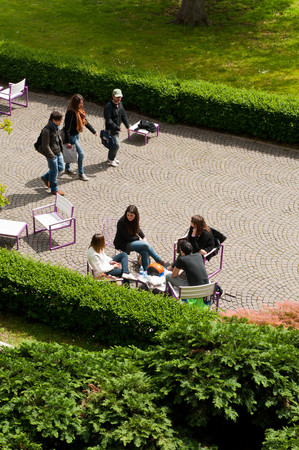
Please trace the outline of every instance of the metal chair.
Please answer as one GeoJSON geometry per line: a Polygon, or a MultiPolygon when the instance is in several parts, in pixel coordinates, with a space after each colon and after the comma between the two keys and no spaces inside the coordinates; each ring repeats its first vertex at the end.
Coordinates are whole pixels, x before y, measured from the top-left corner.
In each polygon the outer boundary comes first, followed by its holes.
{"type": "Polygon", "coordinates": [[[168,283],[167,290],[171,295],[177,299],[179,299],[188,303],[188,300],[193,299],[202,299],[210,296],[210,307],[215,303],[217,311],[219,307],[219,302],[220,292],[217,291],[217,282],[213,282],[208,284],[196,286],[180,286],[178,287],[174,286],[170,283],[168,283]]]}
{"type": "Polygon", "coordinates": [[[0,111],[0,114],[11,116],[12,112],[12,104],[14,104],[25,107],[28,107],[28,88],[25,84],[26,82],[26,78],[24,79],[18,83],[14,84],[15,83],[9,83],[9,87],[7,89],[1,90],[0,91],[0,99],[4,100],[9,102],[9,112],[4,111],[0,111]],[[20,103],[13,101],[15,99],[22,96],[26,94],[26,103],[20,103]]]}
{"type": "Polygon", "coordinates": [[[56,193],[55,201],[54,203],[33,209],[33,229],[35,234],[41,231],[47,230],[49,231],[50,245],[50,250],[58,249],[59,248],[74,244],[76,241],[76,220],[73,215],[74,207],[69,201],[62,196],[56,193]],[[65,228],[73,226],[73,239],[72,241],[62,245],[52,246],[52,232],[65,228]],[[36,212],[47,208],[52,208],[53,211],[42,214],[36,214],[36,212]],[[42,224],[43,228],[36,230],[36,220],[42,224]]]}
{"type": "MultiPolygon", "coordinates": [[[[87,274],[88,276],[90,272],[93,277],[95,279],[96,279],[94,271],[88,260],[87,262],[87,274]]],[[[106,281],[112,282],[116,282],[121,285],[123,285],[125,280],[122,278],[116,278],[114,279],[107,279],[106,281]]]]}

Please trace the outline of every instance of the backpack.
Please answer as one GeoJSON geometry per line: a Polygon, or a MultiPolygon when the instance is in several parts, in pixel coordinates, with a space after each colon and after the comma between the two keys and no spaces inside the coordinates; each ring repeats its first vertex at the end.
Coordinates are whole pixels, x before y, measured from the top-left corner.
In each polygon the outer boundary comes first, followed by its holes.
{"type": "Polygon", "coordinates": [[[41,153],[39,150],[40,145],[41,147],[42,139],[42,133],[45,127],[46,128],[50,131],[50,129],[49,125],[46,125],[41,131],[37,140],[34,144],[34,148],[41,153]]]}
{"type": "Polygon", "coordinates": [[[116,148],[117,147],[115,141],[111,135],[105,130],[101,130],[100,135],[101,141],[104,146],[110,150],[114,151],[116,148]]]}
{"type": "Polygon", "coordinates": [[[143,120],[140,120],[139,124],[137,128],[138,129],[144,129],[150,132],[154,132],[156,131],[156,127],[154,123],[146,120],[141,119],[143,120]]]}

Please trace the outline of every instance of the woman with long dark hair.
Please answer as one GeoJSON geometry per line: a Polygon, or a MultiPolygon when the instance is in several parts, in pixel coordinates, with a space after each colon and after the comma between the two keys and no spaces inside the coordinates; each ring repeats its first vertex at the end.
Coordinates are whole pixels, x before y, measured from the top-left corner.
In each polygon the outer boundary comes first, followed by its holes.
{"type": "MultiPolygon", "coordinates": [[[[83,107],[83,96],[79,94],[74,94],[71,99],[69,103],[65,118],[64,130],[65,134],[65,142],[68,147],[72,144],[75,144],[78,155],[78,166],[79,178],[84,181],[88,181],[88,177],[84,173],[83,162],[84,156],[84,152],[80,144],[79,139],[79,133],[83,132],[84,126],[92,132],[96,137],[98,134],[91,124],[87,121],[85,111],[83,107]]],[[[70,163],[66,163],[65,168],[65,173],[72,175],[76,173],[70,169],[70,163]]]]}
{"type": "Polygon", "coordinates": [[[192,245],[193,253],[199,252],[204,255],[210,252],[215,246],[213,234],[211,230],[207,224],[202,216],[198,215],[191,216],[190,228],[188,234],[187,239],[192,245]]]}
{"type": "Polygon", "coordinates": [[[124,215],[119,220],[117,224],[117,230],[114,242],[115,248],[127,253],[134,251],[140,254],[142,259],[142,265],[145,271],[147,270],[149,263],[149,255],[157,262],[164,266],[166,265],[163,260],[157,255],[152,246],[149,245],[145,238],[145,236],[139,225],[139,213],[138,208],[134,205],[129,205],[126,210],[124,215]]]}
{"type": "Polygon", "coordinates": [[[96,278],[100,278],[104,275],[110,275],[116,277],[121,277],[126,280],[137,280],[129,271],[128,264],[128,255],[124,252],[117,254],[111,259],[105,252],[105,239],[103,235],[99,234],[94,234],[91,241],[88,251],[88,261],[94,272],[96,278]]]}

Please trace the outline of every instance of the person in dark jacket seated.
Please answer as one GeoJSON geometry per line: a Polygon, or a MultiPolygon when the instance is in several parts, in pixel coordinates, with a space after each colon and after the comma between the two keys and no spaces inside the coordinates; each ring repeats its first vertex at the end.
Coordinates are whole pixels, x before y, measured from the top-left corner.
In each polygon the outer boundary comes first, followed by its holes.
{"type": "Polygon", "coordinates": [[[191,216],[190,228],[188,234],[187,239],[191,244],[193,249],[193,253],[199,252],[203,255],[208,254],[214,247],[215,249],[215,244],[213,234],[211,230],[207,224],[202,216],[198,215],[191,216]]]}
{"type": "Polygon", "coordinates": [[[147,270],[149,263],[149,255],[157,262],[164,266],[166,266],[164,262],[157,254],[154,250],[146,241],[145,236],[139,225],[139,213],[137,207],[134,205],[129,205],[126,210],[124,215],[119,220],[117,224],[117,231],[114,240],[114,244],[115,248],[129,254],[132,250],[140,254],[142,259],[142,265],[145,271],[147,270]]]}
{"type": "Polygon", "coordinates": [[[173,270],[171,274],[166,275],[166,292],[167,290],[168,283],[170,283],[174,286],[195,286],[207,284],[209,283],[209,280],[201,254],[198,252],[192,254],[192,247],[191,243],[186,240],[182,240],[180,243],[180,254],[175,262],[173,270]],[[181,269],[185,272],[186,278],[182,278],[180,274],[181,269]]]}

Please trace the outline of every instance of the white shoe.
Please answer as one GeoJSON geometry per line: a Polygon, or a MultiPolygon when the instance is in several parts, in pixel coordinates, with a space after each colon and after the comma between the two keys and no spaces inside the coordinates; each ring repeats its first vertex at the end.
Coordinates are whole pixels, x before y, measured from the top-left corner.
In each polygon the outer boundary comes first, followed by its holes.
{"type": "Polygon", "coordinates": [[[129,280],[136,281],[136,278],[130,273],[123,273],[122,276],[123,279],[129,280]]]}
{"type": "Polygon", "coordinates": [[[117,162],[116,164],[115,160],[112,160],[112,161],[108,159],[108,164],[113,167],[117,167],[117,162]]]}
{"type": "Polygon", "coordinates": [[[114,160],[118,165],[120,162],[121,161],[115,158],[114,160]]]}
{"type": "Polygon", "coordinates": [[[84,180],[82,181],[87,181],[90,179],[84,174],[80,175],[79,174],[79,179],[84,180]]]}

